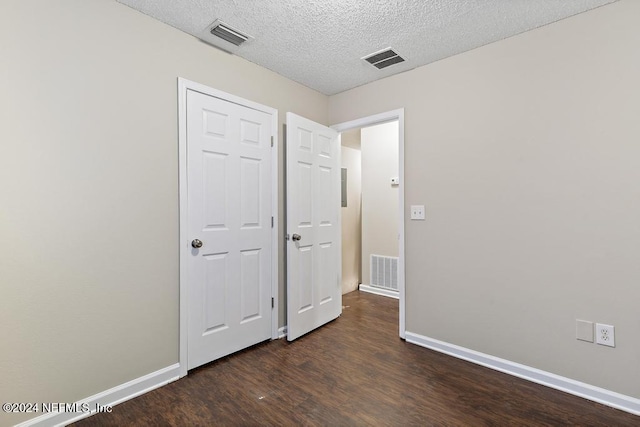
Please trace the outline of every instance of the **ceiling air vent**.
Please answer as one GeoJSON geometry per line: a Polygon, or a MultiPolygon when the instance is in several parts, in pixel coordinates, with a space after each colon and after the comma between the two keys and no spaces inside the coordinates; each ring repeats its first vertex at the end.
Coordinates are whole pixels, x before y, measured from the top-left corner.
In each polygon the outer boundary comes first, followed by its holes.
{"type": "Polygon", "coordinates": [[[397,63],[403,62],[406,60],[403,58],[391,48],[387,48],[380,51],[373,53],[362,58],[364,60],[379,69],[382,69],[397,63]]]}
{"type": "Polygon", "coordinates": [[[211,25],[209,30],[211,34],[220,38],[236,46],[239,46],[250,38],[250,36],[244,34],[234,29],[227,24],[219,20],[217,20],[211,25]]]}

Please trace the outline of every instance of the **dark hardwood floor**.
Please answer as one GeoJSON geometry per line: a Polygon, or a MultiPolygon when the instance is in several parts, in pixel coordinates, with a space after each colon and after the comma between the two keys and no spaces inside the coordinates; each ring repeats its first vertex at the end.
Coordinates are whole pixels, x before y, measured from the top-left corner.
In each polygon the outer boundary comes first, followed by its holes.
{"type": "Polygon", "coordinates": [[[78,422],[77,426],[198,426],[309,425],[338,426],[363,425],[400,426],[549,426],[568,425],[591,426],[640,426],[639,417],[404,342],[398,338],[398,301],[356,291],[343,297],[345,308],[339,319],[291,343],[281,340],[264,343],[191,371],[187,377],[114,407],[112,413],[98,414],[78,422]]]}

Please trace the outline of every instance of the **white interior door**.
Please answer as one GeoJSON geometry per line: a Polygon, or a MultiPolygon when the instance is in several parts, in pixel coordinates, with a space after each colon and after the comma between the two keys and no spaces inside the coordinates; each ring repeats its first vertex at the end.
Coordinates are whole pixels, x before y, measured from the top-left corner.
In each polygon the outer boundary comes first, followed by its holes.
{"type": "Polygon", "coordinates": [[[291,113],[287,113],[286,163],[287,167],[287,233],[289,237],[287,249],[287,336],[290,341],[338,317],[342,311],[341,278],[340,175],[340,140],[337,131],[291,113]]]}
{"type": "Polygon", "coordinates": [[[272,237],[271,139],[272,135],[272,117],[267,113],[188,89],[187,96],[187,162],[188,236],[190,248],[188,259],[188,369],[193,368],[254,344],[271,338],[272,303],[271,294],[272,237]]]}

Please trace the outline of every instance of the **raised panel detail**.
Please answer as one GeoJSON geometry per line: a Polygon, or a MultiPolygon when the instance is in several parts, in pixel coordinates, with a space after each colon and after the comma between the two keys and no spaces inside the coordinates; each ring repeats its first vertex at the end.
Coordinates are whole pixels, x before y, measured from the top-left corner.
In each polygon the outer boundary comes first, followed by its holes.
{"type": "Polygon", "coordinates": [[[299,297],[298,314],[313,308],[313,296],[315,284],[313,280],[313,246],[305,246],[298,249],[299,254],[298,261],[298,279],[297,283],[299,297]]]}
{"type": "Polygon", "coordinates": [[[241,323],[245,323],[260,317],[260,301],[261,297],[260,290],[260,249],[250,250],[241,251],[240,261],[241,271],[241,323]]]}
{"type": "Polygon", "coordinates": [[[331,287],[336,285],[337,278],[334,266],[332,261],[334,260],[333,255],[332,242],[319,244],[318,256],[319,260],[319,277],[320,305],[321,305],[331,301],[332,297],[331,298],[332,291],[331,287]]]}
{"type": "Polygon", "coordinates": [[[319,213],[319,226],[328,226],[332,225],[332,213],[335,209],[335,206],[331,206],[333,202],[331,198],[332,190],[332,172],[331,168],[323,167],[319,167],[318,172],[317,196],[320,201],[318,208],[319,213]]]}
{"type": "Polygon", "coordinates": [[[294,201],[289,201],[289,203],[297,203],[298,223],[298,227],[310,227],[312,224],[312,211],[313,207],[312,202],[313,197],[312,188],[312,165],[307,163],[299,162],[298,165],[298,172],[299,174],[297,184],[299,187],[298,194],[298,200],[294,201]]]}
{"type": "Polygon", "coordinates": [[[319,148],[319,155],[322,157],[328,158],[332,158],[333,156],[332,149],[331,138],[328,137],[324,135],[319,134],[317,137],[319,148]]]}
{"type": "Polygon", "coordinates": [[[261,124],[241,119],[240,122],[240,142],[246,144],[258,146],[260,141],[260,130],[261,124]]]}
{"type": "Polygon", "coordinates": [[[313,134],[311,131],[301,128],[298,129],[299,133],[299,150],[307,152],[312,152],[313,148],[313,134]]]}
{"type": "Polygon", "coordinates": [[[205,109],[203,112],[203,123],[204,127],[203,132],[206,135],[218,137],[225,137],[227,133],[227,125],[228,117],[227,115],[205,109]]]}
{"type": "Polygon", "coordinates": [[[205,151],[203,154],[203,197],[205,206],[204,213],[204,218],[205,230],[220,229],[225,229],[227,226],[227,210],[228,206],[227,187],[227,155],[205,151]]]}
{"type": "Polygon", "coordinates": [[[260,183],[261,161],[262,160],[242,157],[240,160],[240,174],[241,188],[240,192],[241,212],[241,228],[254,228],[260,226],[260,183]]]}
{"type": "Polygon", "coordinates": [[[228,277],[228,253],[221,253],[204,256],[205,261],[204,306],[205,329],[203,335],[213,333],[228,328],[227,321],[226,305],[228,277]]]}

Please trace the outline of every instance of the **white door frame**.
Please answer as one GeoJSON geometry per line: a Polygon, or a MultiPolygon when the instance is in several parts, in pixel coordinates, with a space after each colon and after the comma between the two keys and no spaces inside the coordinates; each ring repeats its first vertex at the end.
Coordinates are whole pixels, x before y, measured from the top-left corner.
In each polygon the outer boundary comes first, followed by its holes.
{"type": "Polygon", "coordinates": [[[278,206],[278,113],[277,109],[259,104],[225,92],[182,78],[178,78],[178,98],[179,186],[179,300],[179,366],[180,377],[186,376],[188,369],[187,347],[188,327],[188,279],[187,268],[190,251],[188,230],[187,203],[187,112],[186,105],[187,91],[191,90],[266,113],[271,115],[273,148],[272,149],[272,208],[273,224],[271,236],[272,243],[271,294],[274,303],[271,312],[272,324],[271,339],[278,339],[278,206]]]}
{"type": "Polygon", "coordinates": [[[404,201],[404,108],[402,108],[330,126],[334,129],[339,132],[371,126],[397,120],[399,124],[399,212],[399,275],[398,279],[399,297],[399,334],[400,338],[405,339],[405,333],[406,329],[405,322],[405,228],[404,201]]]}

